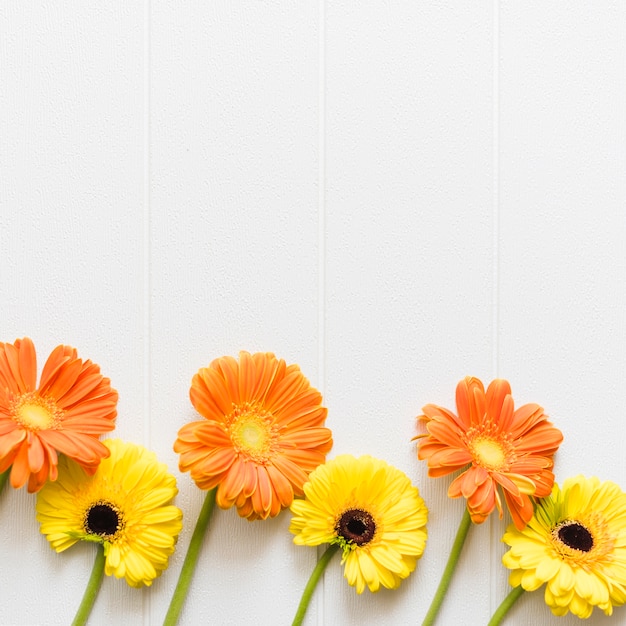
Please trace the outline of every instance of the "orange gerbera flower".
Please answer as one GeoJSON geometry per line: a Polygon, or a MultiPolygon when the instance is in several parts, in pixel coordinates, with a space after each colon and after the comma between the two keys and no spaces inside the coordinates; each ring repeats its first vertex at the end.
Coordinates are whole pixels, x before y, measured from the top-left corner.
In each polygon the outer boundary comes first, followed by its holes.
{"type": "Polygon", "coordinates": [[[527,404],[515,410],[509,382],[501,379],[493,380],[485,393],[482,382],[475,378],[467,377],[457,385],[456,396],[458,416],[444,408],[430,404],[423,407],[424,414],[417,419],[425,424],[428,432],[417,437],[422,439],[418,447],[418,458],[428,462],[429,475],[433,477],[444,476],[471,464],[466,471],[453,480],[447,494],[453,498],[464,496],[473,522],[482,523],[496,506],[502,518],[502,506],[497,484],[502,488],[507,505],[517,528],[522,529],[533,516],[533,504],[529,496],[540,498],[550,495],[554,479],[553,456],[563,439],[562,433],[549,422],[541,407],[536,404],[527,404]]]}
{"type": "Polygon", "coordinates": [[[290,506],[295,495],[303,495],[303,486],[310,472],[323,462],[332,445],[332,432],[323,426],[328,410],[321,406],[321,394],[311,386],[297,365],[288,365],[270,353],[250,353],[241,351],[238,362],[234,357],[217,358],[207,367],[199,370],[192,380],[189,399],[205,420],[188,423],[180,429],[173,449],[180,454],[179,466],[181,471],[188,471],[199,488],[207,490],[217,487],[216,502],[222,508],[237,507],[240,516],[253,520],[276,516],[284,508],[290,506]]]}
{"type": "Polygon", "coordinates": [[[14,344],[0,343],[0,473],[11,467],[10,482],[15,489],[28,482],[28,492],[38,492],[48,479],[57,480],[57,453],[62,453],[78,462],[88,474],[93,475],[102,459],[109,457],[110,451],[98,440],[98,436],[113,429],[116,415],[117,392],[111,388],[109,379],[102,376],[99,367],[88,360],[83,361],[77,357],[77,351],[72,347],[60,345],[53,350],[43,368],[39,388],[36,390],[37,365],[34,345],[29,338],[17,339],[14,344]]]}

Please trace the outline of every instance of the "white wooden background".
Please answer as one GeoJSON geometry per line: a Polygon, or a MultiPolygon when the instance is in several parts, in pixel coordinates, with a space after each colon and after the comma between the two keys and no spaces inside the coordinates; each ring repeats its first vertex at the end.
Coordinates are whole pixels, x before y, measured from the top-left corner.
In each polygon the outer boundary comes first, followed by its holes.
{"type": "MultiPolygon", "coordinates": [[[[172,445],[179,427],[196,416],[187,398],[191,376],[216,356],[263,349],[298,364],[325,397],[335,441],[333,453],[373,454],[405,470],[418,485],[431,510],[427,548],[417,570],[397,591],[358,595],[344,582],[338,560],[332,563],[306,618],[309,625],[418,624],[429,606],[464,505],[446,498],[448,479],[430,480],[414,453],[415,417],[427,401],[454,408],[454,385],[465,375],[509,378],[517,404],[538,401],[565,435],[556,468],[558,480],[579,472],[626,484],[624,405],[626,373],[626,4],[621,0],[434,0],[361,2],[345,0],[78,1],[3,0],[0,9],[0,341],[29,335],[35,341],[41,365],[55,344],[68,343],[99,364],[120,394],[117,435],[147,445],[177,474],[186,524],[170,567],[150,590],[132,590],[122,581],[106,578],[92,615],[92,624],[161,624],[203,497],[187,476],[179,473],[172,445]]],[[[232,511],[217,511],[180,624],[290,624],[317,552],[292,545],[288,513],[265,523],[247,523],[232,511]]],[[[94,546],[81,545],[60,556],[50,550],[34,519],[34,495],[8,489],[0,500],[0,624],[69,624],[91,569],[94,546]]],[[[501,559],[504,524],[495,518],[472,532],[438,624],[483,625],[509,589],[501,559]]],[[[579,624],[578,618],[552,618],[540,592],[522,598],[507,621],[511,625],[579,624]]],[[[626,623],[626,607],[610,620],[596,613],[587,625],[626,623]]]]}

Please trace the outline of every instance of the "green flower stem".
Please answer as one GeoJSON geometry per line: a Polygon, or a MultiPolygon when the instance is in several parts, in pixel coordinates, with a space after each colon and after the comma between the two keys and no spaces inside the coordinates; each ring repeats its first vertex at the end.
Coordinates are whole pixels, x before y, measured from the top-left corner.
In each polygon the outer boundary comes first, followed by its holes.
{"type": "Polygon", "coordinates": [[[100,543],[97,547],[96,557],[94,563],[91,575],[89,580],[80,605],[71,626],[83,626],[86,624],[96,599],[104,574],[105,559],[104,552],[104,546],[100,543]]]}
{"type": "Polygon", "coordinates": [[[4,472],[0,474],[0,492],[1,494],[8,480],[10,473],[10,468],[4,472]]]}
{"type": "Polygon", "coordinates": [[[331,544],[322,555],[319,559],[309,579],[305,588],[295,616],[291,626],[300,626],[303,620],[314,591],[318,582],[330,560],[339,548],[339,544],[331,544]]]}
{"type": "Polygon", "coordinates": [[[209,524],[215,504],[216,488],[207,492],[204,503],[197,520],[196,524],[179,577],[178,582],[173,594],[167,614],[164,621],[164,626],[176,626],[185,600],[188,592],[205,534],[209,524]]]}
{"type": "Polygon", "coordinates": [[[429,609],[422,623],[422,626],[432,626],[434,623],[450,583],[453,574],[456,567],[469,529],[472,524],[470,515],[466,507],[453,544],[447,563],[438,587],[429,609]]]}
{"type": "Polygon", "coordinates": [[[510,609],[525,591],[521,585],[517,587],[513,588],[511,592],[507,595],[493,615],[488,624],[488,626],[498,626],[506,615],[510,609]]]}

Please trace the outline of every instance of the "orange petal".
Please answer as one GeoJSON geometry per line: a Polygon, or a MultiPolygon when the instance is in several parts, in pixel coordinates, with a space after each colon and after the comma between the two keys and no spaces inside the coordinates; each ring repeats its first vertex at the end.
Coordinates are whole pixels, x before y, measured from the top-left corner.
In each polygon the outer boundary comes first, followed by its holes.
{"type": "Polygon", "coordinates": [[[455,498],[462,496],[466,498],[476,491],[477,485],[470,469],[464,472],[453,480],[448,489],[448,497],[455,498]]]}
{"type": "Polygon", "coordinates": [[[284,406],[293,401],[304,384],[304,378],[299,370],[292,372],[280,381],[275,381],[268,393],[265,399],[265,406],[272,412],[279,413],[284,406]]]}
{"type": "Polygon", "coordinates": [[[204,421],[206,422],[197,423],[195,430],[195,435],[198,441],[210,448],[219,447],[224,447],[233,446],[230,437],[221,424],[214,422],[204,421]]]}
{"type": "Polygon", "coordinates": [[[274,493],[275,493],[280,504],[284,508],[289,507],[293,501],[294,494],[292,486],[288,479],[275,467],[269,464],[266,469],[272,484],[274,493]]]}
{"type": "Polygon", "coordinates": [[[272,353],[256,353],[251,356],[255,366],[257,379],[256,384],[251,393],[251,398],[255,399],[264,400],[266,393],[276,377],[282,377],[285,367],[285,362],[276,358],[272,353]]]}
{"type": "Polygon", "coordinates": [[[542,407],[534,403],[529,403],[518,408],[514,413],[513,425],[511,431],[511,435],[515,438],[517,438],[530,429],[533,425],[545,418],[542,407]]]}
{"type": "Polygon", "coordinates": [[[219,448],[211,451],[206,456],[202,462],[192,469],[192,475],[195,481],[195,475],[200,474],[212,475],[219,474],[227,471],[235,461],[236,457],[234,450],[230,448],[219,448]]]}
{"type": "Polygon", "coordinates": [[[32,341],[27,337],[15,343],[19,345],[19,368],[22,382],[24,386],[24,390],[28,392],[36,389],[37,366],[35,349],[32,341]]]}
{"type": "Polygon", "coordinates": [[[21,428],[15,428],[9,432],[0,436],[0,457],[4,457],[10,455],[22,442],[26,440],[26,431],[21,428]]]}
{"type": "Polygon", "coordinates": [[[472,461],[472,455],[465,449],[444,448],[433,453],[428,460],[428,465],[432,467],[439,466],[448,466],[460,468],[466,465],[472,461]]]}
{"type": "Polygon", "coordinates": [[[25,440],[19,448],[15,457],[11,468],[10,481],[13,488],[19,488],[23,486],[29,478],[30,472],[28,461],[28,442],[25,440]]]}
{"type": "MultiPolygon", "coordinates": [[[[57,404],[63,408],[68,408],[77,403],[91,396],[92,392],[96,392],[99,385],[103,382],[103,378],[97,365],[87,362],[83,364],[83,368],[73,385],[62,397],[57,396],[57,404]]],[[[108,383],[104,387],[111,387],[108,383]]]]}
{"type": "Polygon", "coordinates": [[[466,377],[457,385],[456,394],[456,401],[459,418],[463,421],[465,431],[473,424],[481,423],[484,415],[484,402],[485,400],[483,384],[479,379],[471,377],[466,377]]]}
{"type": "Polygon", "coordinates": [[[246,461],[242,461],[242,471],[244,475],[244,482],[242,490],[242,494],[247,500],[257,488],[258,482],[258,476],[256,464],[246,461]]]}
{"type": "Polygon", "coordinates": [[[251,402],[254,398],[253,393],[255,388],[256,376],[256,369],[254,361],[251,354],[246,351],[240,351],[239,356],[239,370],[238,391],[238,395],[240,403],[251,402]]]}
{"type": "Polygon", "coordinates": [[[78,420],[84,420],[84,424],[98,420],[105,420],[109,422],[108,431],[113,430],[114,426],[114,421],[117,415],[116,403],[117,399],[116,394],[113,398],[105,398],[103,399],[97,398],[79,403],[70,408],[65,411],[65,415],[67,419],[78,420]]]}
{"type": "Polygon", "coordinates": [[[223,421],[226,414],[221,409],[207,389],[206,384],[203,378],[196,374],[193,378],[189,393],[190,400],[195,409],[205,418],[209,420],[219,421],[223,421]]]}
{"type": "Polygon", "coordinates": [[[30,438],[28,449],[28,461],[31,473],[36,473],[40,471],[44,465],[45,458],[44,449],[38,436],[34,432],[30,438]]]}
{"type": "Polygon", "coordinates": [[[272,502],[272,486],[267,471],[264,466],[260,466],[257,468],[258,474],[258,482],[257,489],[252,496],[253,501],[253,505],[255,505],[255,511],[259,514],[269,512],[272,502]],[[254,498],[258,494],[259,498],[254,498]]]}
{"type": "Polygon", "coordinates": [[[302,486],[308,479],[308,475],[294,462],[284,456],[277,455],[273,460],[274,466],[291,482],[295,489],[301,493],[302,486]]]}
{"type": "Polygon", "coordinates": [[[509,382],[503,379],[494,379],[488,387],[485,399],[485,411],[487,420],[492,421],[495,425],[499,422],[505,397],[511,394],[511,390],[509,382]]]}
{"type": "Polygon", "coordinates": [[[431,420],[427,425],[427,429],[430,434],[446,445],[456,448],[463,448],[464,446],[463,442],[460,436],[461,432],[458,428],[445,425],[435,420],[431,420]]]}
{"type": "Polygon", "coordinates": [[[474,492],[468,498],[468,507],[474,512],[479,514],[482,518],[486,518],[491,513],[495,507],[496,500],[495,497],[496,489],[492,480],[488,480],[478,486],[474,492]]]}
{"type": "Polygon", "coordinates": [[[239,381],[239,365],[236,359],[231,356],[226,356],[218,359],[217,360],[218,367],[224,381],[231,403],[238,404],[240,403],[239,381]]]}
{"type": "Polygon", "coordinates": [[[563,439],[561,431],[549,424],[541,424],[530,432],[523,436],[520,442],[515,445],[518,454],[525,452],[551,454],[559,447],[563,439]]]}
{"type": "Polygon", "coordinates": [[[111,455],[109,449],[97,439],[91,436],[73,432],[68,432],[57,430],[45,430],[39,432],[39,435],[49,446],[73,459],[83,466],[88,465],[97,465],[103,458],[107,458],[111,455]]]}
{"type": "Polygon", "coordinates": [[[301,409],[308,412],[296,415],[292,414],[287,410],[283,413],[274,413],[278,426],[284,428],[286,433],[295,430],[306,428],[322,427],[327,416],[327,409],[319,406],[313,409],[301,409]]]}
{"type": "Polygon", "coordinates": [[[70,390],[76,381],[82,369],[82,361],[78,359],[67,363],[62,367],[58,369],[56,373],[52,378],[44,391],[43,387],[40,393],[51,396],[56,399],[60,398],[70,390]]]}
{"type": "Polygon", "coordinates": [[[523,529],[533,516],[533,506],[529,496],[522,496],[522,501],[519,503],[511,497],[508,491],[504,491],[504,495],[513,521],[518,530],[523,530],[523,529]]]}
{"type": "Polygon", "coordinates": [[[501,432],[510,432],[513,427],[514,421],[514,402],[512,397],[510,394],[505,396],[502,406],[498,425],[501,432]]]}
{"type": "Polygon", "coordinates": [[[230,414],[233,408],[233,403],[227,388],[226,383],[220,374],[214,369],[212,367],[200,369],[197,375],[204,385],[203,390],[208,397],[212,399],[214,404],[218,407],[219,411],[222,415],[226,415],[230,414]]]}
{"type": "Polygon", "coordinates": [[[293,433],[284,435],[281,441],[294,444],[299,448],[313,448],[324,444],[332,440],[332,434],[330,430],[326,428],[310,428],[293,432],[293,433]]]}
{"type": "Polygon", "coordinates": [[[246,472],[241,461],[235,458],[218,489],[222,497],[232,502],[234,502],[244,488],[246,477],[246,472]]]}
{"type": "Polygon", "coordinates": [[[44,365],[40,382],[39,391],[43,394],[56,376],[60,368],[61,368],[68,362],[77,358],[77,351],[69,346],[59,345],[52,352],[44,365]]]}
{"type": "Polygon", "coordinates": [[[28,391],[21,375],[19,353],[20,340],[16,340],[15,344],[4,344],[3,361],[4,378],[9,382],[9,389],[15,393],[20,394],[28,391]]]}
{"type": "MultiPolygon", "coordinates": [[[[319,465],[325,461],[325,454],[329,451],[332,444],[332,440],[326,444],[315,449],[285,449],[282,454],[282,458],[293,462],[307,474],[315,469],[319,465]]],[[[278,454],[273,460],[281,457],[278,454]]]]}

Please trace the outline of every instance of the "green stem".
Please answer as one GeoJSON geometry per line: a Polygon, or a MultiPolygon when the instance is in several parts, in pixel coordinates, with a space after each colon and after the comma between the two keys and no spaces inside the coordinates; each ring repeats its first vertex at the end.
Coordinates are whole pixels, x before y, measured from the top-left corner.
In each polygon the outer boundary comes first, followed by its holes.
{"type": "Polygon", "coordinates": [[[216,492],[215,488],[207,492],[204,503],[197,520],[196,524],[179,577],[178,582],[173,594],[167,614],[164,621],[164,626],[176,626],[185,600],[188,592],[205,534],[214,508],[216,492]]]}
{"type": "Polygon", "coordinates": [[[291,626],[300,626],[303,620],[314,591],[319,580],[332,557],[336,553],[339,548],[339,544],[331,544],[322,555],[319,559],[309,579],[305,588],[295,616],[291,626]]]}
{"type": "Polygon", "coordinates": [[[100,543],[97,547],[96,556],[91,575],[86,588],[80,605],[71,626],[83,626],[86,624],[96,599],[104,574],[105,559],[104,552],[104,546],[100,543]]]}
{"type": "Polygon", "coordinates": [[[0,492],[1,494],[8,480],[10,473],[10,468],[4,472],[0,474],[0,492]]]}
{"type": "Polygon", "coordinates": [[[510,609],[526,590],[520,585],[517,587],[513,588],[511,592],[507,595],[493,615],[488,624],[488,626],[498,626],[506,615],[510,609]]]}
{"type": "Polygon", "coordinates": [[[470,515],[466,507],[453,544],[447,563],[438,587],[429,609],[422,623],[422,626],[432,626],[434,623],[450,583],[461,553],[469,529],[472,524],[470,515]]]}

